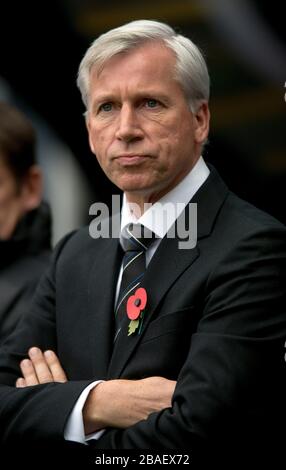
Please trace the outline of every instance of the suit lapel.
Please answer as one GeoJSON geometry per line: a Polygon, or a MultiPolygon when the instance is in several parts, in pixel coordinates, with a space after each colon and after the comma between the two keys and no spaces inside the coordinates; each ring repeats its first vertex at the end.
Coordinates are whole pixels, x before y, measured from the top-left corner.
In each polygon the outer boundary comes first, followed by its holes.
{"type": "Polygon", "coordinates": [[[210,235],[216,222],[218,214],[226,198],[229,191],[223,180],[221,178],[216,170],[212,165],[208,165],[211,171],[210,174],[205,182],[199,189],[190,202],[197,204],[197,236],[198,240],[210,235]]]}
{"type": "MultiPolygon", "coordinates": [[[[108,378],[119,377],[138,344],[142,339],[155,310],[166,293],[179,277],[196,259],[199,255],[199,251],[198,246],[192,249],[179,249],[178,242],[179,238],[169,238],[165,237],[160,244],[148,267],[143,280],[142,285],[146,290],[148,298],[144,316],[143,325],[140,334],[135,334],[128,337],[128,326],[129,320],[127,314],[118,338],[115,344],[108,371],[108,378]]],[[[198,239],[209,236],[215,223],[217,215],[226,197],[228,190],[224,183],[219,176],[215,169],[211,166],[211,172],[208,178],[190,202],[197,203],[197,211],[198,215],[197,226],[198,239]]]]}
{"type": "Polygon", "coordinates": [[[93,372],[95,377],[105,378],[106,376],[111,355],[114,330],[114,317],[113,319],[115,291],[118,275],[122,257],[122,251],[117,239],[108,238],[97,242],[102,244],[98,245],[92,270],[89,278],[88,295],[88,310],[90,319],[87,325],[89,329],[91,348],[93,359],[93,372]]]}

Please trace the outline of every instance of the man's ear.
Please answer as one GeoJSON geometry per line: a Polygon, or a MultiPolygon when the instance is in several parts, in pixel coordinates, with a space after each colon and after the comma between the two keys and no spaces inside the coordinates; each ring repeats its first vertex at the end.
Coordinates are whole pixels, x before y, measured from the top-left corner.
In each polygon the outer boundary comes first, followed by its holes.
{"type": "Polygon", "coordinates": [[[203,144],[206,140],[208,136],[209,130],[210,113],[209,109],[208,104],[207,102],[203,102],[199,107],[196,112],[193,113],[195,126],[194,134],[196,143],[199,144],[203,144]]]}
{"type": "Polygon", "coordinates": [[[27,174],[21,184],[21,196],[23,204],[23,209],[28,212],[36,208],[40,205],[42,199],[43,183],[42,173],[38,165],[34,165],[30,167],[30,168],[27,174]]]}
{"type": "Polygon", "coordinates": [[[87,129],[88,135],[89,145],[91,150],[94,155],[95,153],[94,147],[92,139],[91,126],[90,119],[88,111],[87,110],[85,117],[85,121],[87,129]]]}

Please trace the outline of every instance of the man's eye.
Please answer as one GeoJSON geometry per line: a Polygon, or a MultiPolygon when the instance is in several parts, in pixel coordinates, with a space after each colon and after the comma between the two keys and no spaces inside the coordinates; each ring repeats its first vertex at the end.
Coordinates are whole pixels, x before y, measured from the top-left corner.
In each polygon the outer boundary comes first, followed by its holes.
{"type": "Polygon", "coordinates": [[[112,103],[102,103],[104,104],[100,105],[99,109],[99,113],[101,111],[108,112],[112,110],[112,103]]]}
{"type": "Polygon", "coordinates": [[[146,106],[149,108],[153,108],[157,107],[159,103],[158,102],[157,100],[153,99],[150,99],[146,100],[146,106]]]}

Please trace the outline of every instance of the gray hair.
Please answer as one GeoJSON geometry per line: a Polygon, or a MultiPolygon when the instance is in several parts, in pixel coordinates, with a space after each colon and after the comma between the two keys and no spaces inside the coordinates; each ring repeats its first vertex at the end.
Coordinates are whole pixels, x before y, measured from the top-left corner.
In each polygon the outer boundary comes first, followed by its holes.
{"type": "Polygon", "coordinates": [[[88,110],[89,104],[90,75],[92,68],[96,67],[99,71],[103,69],[105,63],[114,56],[120,53],[126,52],[148,41],[161,41],[170,49],[174,52],[176,58],[175,77],[181,85],[185,93],[192,111],[195,111],[201,103],[209,100],[209,91],[210,83],[208,71],[204,58],[198,47],[189,39],[177,33],[169,26],[161,22],[146,20],[137,20],[111,30],[97,38],[88,49],[80,64],[78,75],[77,84],[81,92],[83,102],[88,110]]]}

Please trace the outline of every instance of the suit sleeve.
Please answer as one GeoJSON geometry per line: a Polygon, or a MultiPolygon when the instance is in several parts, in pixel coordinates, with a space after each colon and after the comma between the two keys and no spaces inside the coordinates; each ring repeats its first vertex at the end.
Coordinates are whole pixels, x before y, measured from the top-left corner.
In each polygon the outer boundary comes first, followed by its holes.
{"type": "Polygon", "coordinates": [[[70,381],[64,384],[52,383],[19,389],[15,387],[15,380],[22,375],[18,364],[27,354],[28,349],[33,345],[38,345],[42,350],[49,349],[57,350],[55,311],[55,273],[57,261],[64,246],[72,235],[71,233],[61,241],[55,250],[51,264],[47,272],[41,279],[30,311],[26,314],[16,330],[7,340],[1,348],[0,361],[0,438],[1,448],[6,445],[14,444],[20,441],[40,441],[44,442],[48,440],[57,441],[63,440],[63,435],[65,423],[74,404],[81,392],[90,383],[86,381],[70,381]]]}
{"type": "Polygon", "coordinates": [[[201,317],[196,331],[191,338],[191,344],[187,358],[180,372],[173,398],[172,407],[150,415],[148,419],[125,430],[110,429],[93,445],[97,448],[139,449],[193,449],[200,447],[200,443],[221,446],[224,442],[224,450],[229,445],[240,449],[256,442],[260,447],[277,433],[280,425],[284,428],[285,418],[285,399],[286,395],[284,349],[286,334],[286,306],[285,291],[286,267],[285,229],[270,228],[252,231],[221,256],[220,262],[214,267],[206,283],[201,317]]]}

